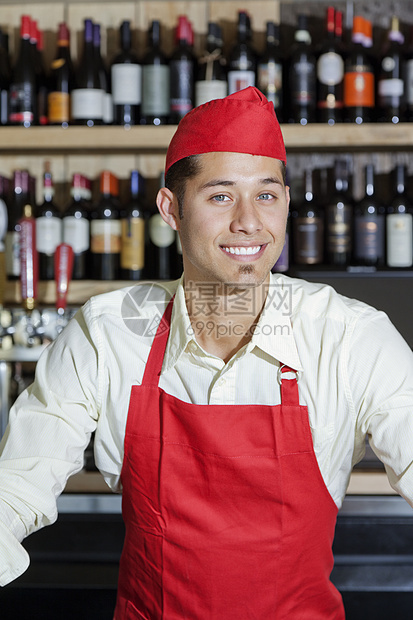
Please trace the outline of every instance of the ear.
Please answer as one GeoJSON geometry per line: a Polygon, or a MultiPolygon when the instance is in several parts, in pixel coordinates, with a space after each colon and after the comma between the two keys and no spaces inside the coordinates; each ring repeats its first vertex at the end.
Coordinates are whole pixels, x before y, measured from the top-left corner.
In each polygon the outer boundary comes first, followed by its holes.
{"type": "Polygon", "coordinates": [[[167,188],[163,186],[158,192],[156,200],[156,203],[161,216],[165,222],[169,224],[174,230],[179,230],[179,220],[178,205],[177,200],[174,194],[167,188]]]}

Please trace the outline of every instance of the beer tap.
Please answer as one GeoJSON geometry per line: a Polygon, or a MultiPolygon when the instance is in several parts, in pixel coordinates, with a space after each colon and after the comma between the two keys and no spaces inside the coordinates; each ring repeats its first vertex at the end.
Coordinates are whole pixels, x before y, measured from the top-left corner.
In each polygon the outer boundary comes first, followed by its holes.
{"type": "Polygon", "coordinates": [[[56,290],[56,302],[57,318],[56,329],[59,334],[66,325],[68,321],[67,310],[67,298],[70,281],[72,276],[74,257],[74,252],[72,246],[66,243],[62,243],[56,248],[54,261],[56,290]]]}

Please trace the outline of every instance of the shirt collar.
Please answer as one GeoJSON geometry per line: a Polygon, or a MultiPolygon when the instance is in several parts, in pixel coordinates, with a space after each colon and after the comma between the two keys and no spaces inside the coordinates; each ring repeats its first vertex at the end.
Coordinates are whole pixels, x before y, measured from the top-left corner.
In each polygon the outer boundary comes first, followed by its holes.
{"type": "MultiPolygon", "coordinates": [[[[258,323],[248,347],[249,351],[257,347],[276,360],[296,370],[303,370],[294,338],[291,320],[292,306],[292,287],[285,279],[271,273],[270,284],[266,302],[258,323]]],[[[165,372],[173,367],[190,342],[196,342],[187,310],[182,276],[178,282],[172,312],[170,332],[164,358],[163,368],[165,372]]]]}

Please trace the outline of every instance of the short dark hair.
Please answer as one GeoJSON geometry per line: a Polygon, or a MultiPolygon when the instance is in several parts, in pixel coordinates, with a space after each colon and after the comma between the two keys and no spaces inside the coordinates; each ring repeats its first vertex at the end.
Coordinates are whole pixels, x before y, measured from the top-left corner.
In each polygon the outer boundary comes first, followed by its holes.
{"type": "MultiPolygon", "coordinates": [[[[183,208],[186,186],[186,181],[196,176],[201,170],[201,162],[200,155],[190,155],[174,163],[168,170],[165,176],[165,185],[170,191],[174,193],[178,202],[179,216],[182,220],[183,214],[183,208]]],[[[286,164],[280,160],[282,167],[282,175],[284,186],[286,183],[286,164]]]]}

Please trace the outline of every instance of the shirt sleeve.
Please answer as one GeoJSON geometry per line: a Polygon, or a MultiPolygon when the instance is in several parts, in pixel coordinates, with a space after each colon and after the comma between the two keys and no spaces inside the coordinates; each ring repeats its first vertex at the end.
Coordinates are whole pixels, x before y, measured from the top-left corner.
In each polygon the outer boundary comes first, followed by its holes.
{"type": "Polygon", "coordinates": [[[354,330],[350,349],[348,371],[350,388],[357,418],[357,432],[367,436],[374,452],[384,464],[391,486],[413,506],[413,354],[411,349],[384,313],[372,310],[367,311],[354,330]]]}
{"type": "Polygon", "coordinates": [[[86,322],[83,308],[78,312],[53,344],[49,345],[38,360],[34,383],[19,396],[10,411],[9,424],[0,445],[0,586],[14,579],[26,569],[29,563],[27,554],[20,542],[34,531],[54,522],[57,517],[56,499],[63,490],[69,476],[81,470],[83,466],[84,452],[97,425],[99,379],[97,350],[86,322]]]}

